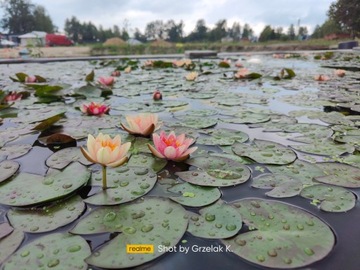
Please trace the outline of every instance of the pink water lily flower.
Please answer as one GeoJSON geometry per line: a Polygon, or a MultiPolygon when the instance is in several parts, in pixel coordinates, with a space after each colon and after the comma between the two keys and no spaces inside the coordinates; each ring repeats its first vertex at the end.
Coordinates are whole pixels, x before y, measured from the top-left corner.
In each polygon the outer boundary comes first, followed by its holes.
{"type": "Polygon", "coordinates": [[[87,141],[87,150],[81,146],[81,151],[85,158],[91,162],[96,163],[102,165],[103,171],[103,189],[106,189],[106,167],[117,167],[124,164],[128,159],[127,154],[131,145],[130,141],[121,145],[121,138],[119,134],[113,138],[106,134],[99,133],[96,138],[89,134],[87,141]]]}
{"type": "Polygon", "coordinates": [[[193,81],[197,79],[198,77],[198,73],[194,71],[195,72],[191,72],[186,75],[186,80],[189,81],[193,81]]]}
{"type": "Polygon", "coordinates": [[[20,93],[18,93],[14,91],[12,92],[11,92],[5,96],[4,100],[7,102],[11,102],[21,100],[23,95],[20,93]]]}
{"type": "Polygon", "coordinates": [[[190,138],[186,138],[184,133],[178,136],[177,137],[173,131],[167,135],[163,130],[159,135],[155,133],[153,135],[153,140],[155,147],[155,149],[152,145],[148,144],[150,151],[157,157],[170,160],[180,162],[178,161],[183,161],[189,158],[190,154],[197,150],[197,147],[188,148],[193,144],[194,140],[190,138]]]}
{"type": "Polygon", "coordinates": [[[155,90],[153,94],[153,100],[158,101],[158,100],[162,100],[162,94],[159,90],[155,90]]]}
{"type": "Polygon", "coordinates": [[[129,133],[135,135],[148,136],[154,132],[158,125],[158,116],[155,114],[145,113],[141,113],[143,114],[131,115],[126,116],[127,125],[122,124],[121,122],[121,127],[129,133]]]}
{"type": "Polygon", "coordinates": [[[114,84],[115,80],[116,79],[112,76],[107,77],[103,76],[101,77],[99,77],[98,82],[103,85],[106,86],[112,86],[114,84]]]}
{"type": "Polygon", "coordinates": [[[104,104],[95,102],[91,102],[90,104],[83,104],[80,106],[80,110],[84,113],[90,115],[96,115],[100,116],[109,112],[110,108],[110,107],[104,104]]]}
{"type": "Polygon", "coordinates": [[[235,75],[234,75],[236,79],[242,79],[246,78],[246,76],[250,74],[250,71],[248,69],[244,68],[240,68],[235,75]]]}
{"type": "Polygon", "coordinates": [[[37,80],[36,76],[32,75],[28,75],[27,77],[26,75],[25,82],[26,83],[33,83],[37,82],[37,80]]]}
{"type": "Polygon", "coordinates": [[[319,75],[317,75],[313,78],[317,81],[326,81],[330,80],[329,76],[321,74],[319,75]]]}
{"type": "Polygon", "coordinates": [[[337,75],[339,77],[344,77],[346,73],[346,71],[342,69],[337,69],[334,71],[335,75],[337,75]]]}

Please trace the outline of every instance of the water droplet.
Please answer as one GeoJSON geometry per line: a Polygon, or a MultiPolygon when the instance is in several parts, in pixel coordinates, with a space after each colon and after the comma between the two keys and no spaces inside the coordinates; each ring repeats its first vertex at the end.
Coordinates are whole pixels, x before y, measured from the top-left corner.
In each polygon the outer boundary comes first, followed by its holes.
{"type": "Polygon", "coordinates": [[[234,224],[229,224],[227,225],[226,226],[226,230],[231,231],[233,231],[238,227],[234,224]]]}
{"type": "Polygon", "coordinates": [[[35,232],[39,230],[39,227],[38,226],[34,226],[30,228],[30,230],[31,232],[35,232]]]}
{"type": "Polygon", "coordinates": [[[313,226],[314,224],[315,223],[311,220],[307,221],[306,220],[306,224],[309,226],[313,226]]]}
{"type": "Polygon", "coordinates": [[[268,251],[267,254],[271,257],[276,257],[277,255],[277,253],[275,249],[272,249],[268,251]]]}
{"type": "Polygon", "coordinates": [[[304,228],[305,227],[301,224],[298,224],[297,227],[299,230],[303,230],[304,228]]]}
{"type": "Polygon", "coordinates": [[[289,224],[285,224],[284,226],[283,224],[283,229],[286,230],[290,230],[290,225],[289,224]]]}
{"type": "Polygon", "coordinates": [[[194,221],[198,221],[199,219],[199,217],[197,216],[191,216],[191,220],[194,221]]]}
{"type": "Polygon", "coordinates": [[[130,170],[129,169],[128,167],[118,167],[116,170],[116,172],[120,173],[124,173],[130,170]]]}
{"type": "Polygon", "coordinates": [[[146,183],[144,183],[140,185],[140,188],[143,189],[148,189],[150,186],[150,184],[146,183]]]}
{"type": "Polygon", "coordinates": [[[75,210],[75,206],[72,206],[68,207],[68,210],[71,211],[75,210]]]}
{"type": "Polygon", "coordinates": [[[110,212],[106,214],[103,219],[105,222],[110,222],[115,220],[117,215],[115,214],[117,213],[111,212],[110,212]]]}
{"type": "Polygon", "coordinates": [[[169,208],[165,210],[165,214],[170,214],[173,210],[173,208],[169,208]]]}
{"type": "Polygon", "coordinates": [[[55,267],[56,266],[60,263],[59,259],[53,259],[49,261],[47,265],[49,268],[55,267]]]}
{"type": "Polygon", "coordinates": [[[129,260],[134,260],[134,256],[129,256],[129,260]]]}
{"type": "Polygon", "coordinates": [[[305,248],[304,251],[307,255],[311,256],[314,255],[315,252],[310,248],[305,248]]]}
{"type": "Polygon", "coordinates": [[[251,216],[256,216],[256,213],[252,211],[250,213],[251,216]]]}
{"type": "Polygon", "coordinates": [[[120,187],[125,187],[129,185],[129,182],[127,181],[123,181],[121,182],[120,183],[120,187]]]}
{"type": "Polygon", "coordinates": [[[137,168],[134,170],[134,174],[137,175],[144,175],[148,173],[149,171],[149,169],[147,168],[137,168]]]}
{"type": "Polygon", "coordinates": [[[161,241],[162,245],[166,246],[170,246],[171,242],[170,244],[170,241],[162,241],[162,243],[161,241]]]}
{"type": "Polygon", "coordinates": [[[131,191],[131,194],[136,196],[140,196],[146,193],[145,192],[144,190],[140,190],[138,191],[131,191]]]}
{"type": "Polygon", "coordinates": [[[198,173],[194,172],[193,171],[192,176],[198,176],[198,173]]]}
{"type": "Polygon", "coordinates": [[[274,155],[272,153],[268,153],[265,152],[261,153],[262,156],[267,157],[271,157],[274,155]]]}
{"type": "Polygon", "coordinates": [[[126,227],[124,230],[125,233],[132,234],[136,233],[137,229],[136,231],[136,228],[132,227],[126,227]]]}
{"type": "Polygon", "coordinates": [[[49,185],[53,184],[54,180],[54,178],[48,177],[44,179],[42,183],[45,185],[49,185]]]}
{"type": "Polygon", "coordinates": [[[272,220],[273,218],[274,220],[274,216],[270,214],[269,213],[268,218],[272,220]]]}
{"type": "Polygon", "coordinates": [[[30,253],[30,251],[25,251],[21,253],[20,256],[23,257],[27,257],[30,253]]]}
{"type": "Polygon", "coordinates": [[[40,253],[39,254],[38,253],[36,257],[39,259],[42,259],[44,256],[44,254],[40,253]]]}
{"type": "Polygon", "coordinates": [[[292,262],[293,261],[289,258],[283,258],[283,262],[286,264],[291,264],[292,262]]]}
{"type": "Polygon", "coordinates": [[[216,219],[215,215],[207,213],[206,212],[205,219],[205,220],[210,222],[215,220],[216,219]]]}
{"type": "Polygon", "coordinates": [[[73,253],[81,250],[81,246],[79,245],[74,245],[67,248],[68,253],[69,252],[73,253]]]}
{"type": "Polygon", "coordinates": [[[257,255],[256,258],[259,262],[264,262],[265,261],[265,257],[262,255],[257,255]]]}
{"type": "Polygon", "coordinates": [[[260,206],[259,202],[255,201],[251,201],[251,205],[256,208],[260,208],[260,206]]]}
{"type": "Polygon", "coordinates": [[[54,255],[58,254],[60,251],[60,249],[55,249],[53,252],[54,255]]]}
{"type": "Polygon", "coordinates": [[[133,219],[137,219],[141,218],[145,216],[145,212],[143,211],[139,211],[141,212],[133,213],[131,215],[133,219]]]}
{"type": "Polygon", "coordinates": [[[146,225],[141,228],[141,231],[144,232],[151,232],[149,231],[153,230],[154,226],[150,224],[148,225],[146,225]]]}
{"type": "Polygon", "coordinates": [[[216,224],[215,227],[220,229],[220,227],[221,229],[223,225],[221,224],[216,224]]]}
{"type": "Polygon", "coordinates": [[[63,183],[62,188],[67,189],[72,187],[74,185],[70,183],[67,184],[64,184],[63,183]]]}
{"type": "Polygon", "coordinates": [[[287,223],[287,220],[286,219],[282,219],[281,222],[283,223],[287,223]]]}
{"type": "Polygon", "coordinates": [[[238,245],[243,246],[247,245],[246,244],[246,240],[238,239],[235,240],[235,241],[238,245]]]}

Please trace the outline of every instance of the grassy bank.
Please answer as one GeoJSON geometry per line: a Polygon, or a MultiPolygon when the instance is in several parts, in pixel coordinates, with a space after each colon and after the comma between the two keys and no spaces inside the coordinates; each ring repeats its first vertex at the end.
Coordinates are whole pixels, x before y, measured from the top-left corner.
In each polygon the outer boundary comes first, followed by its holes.
{"type": "Polygon", "coordinates": [[[299,41],[292,41],[284,42],[279,41],[251,43],[252,42],[243,42],[213,43],[209,42],[197,43],[169,43],[165,42],[161,43],[149,43],[138,45],[132,45],[124,44],[116,46],[105,46],[101,44],[91,45],[91,55],[130,55],[153,54],[166,54],[183,53],[188,50],[214,50],[220,52],[230,52],[253,51],[271,51],[294,50],[325,50],[334,47],[336,47],[340,40],[332,41],[311,39],[313,40],[299,41]]]}

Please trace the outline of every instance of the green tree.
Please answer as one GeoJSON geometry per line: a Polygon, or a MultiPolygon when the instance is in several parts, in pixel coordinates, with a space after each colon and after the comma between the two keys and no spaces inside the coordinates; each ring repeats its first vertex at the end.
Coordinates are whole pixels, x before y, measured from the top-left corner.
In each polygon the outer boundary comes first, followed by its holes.
{"type": "Polygon", "coordinates": [[[141,31],[137,28],[135,28],[134,37],[136,39],[142,42],[146,42],[146,40],[147,40],[145,35],[141,33],[141,31]]]}
{"type": "Polygon", "coordinates": [[[34,30],[47,32],[48,33],[53,33],[57,27],[54,26],[52,21],[50,17],[47,13],[44,7],[40,5],[36,6],[35,6],[33,11],[34,23],[34,30]]]}
{"type": "Polygon", "coordinates": [[[73,17],[70,19],[66,19],[64,29],[67,35],[76,43],[81,43],[82,41],[82,25],[79,21],[75,16],[71,16],[73,17]]]}
{"type": "Polygon", "coordinates": [[[246,23],[244,26],[242,35],[242,39],[247,40],[251,40],[253,37],[253,33],[254,33],[252,29],[249,24],[246,23]]]}
{"type": "Polygon", "coordinates": [[[337,22],[343,30],[352,34],[353,38],[360,33],[360,4],[359,0],[338,0],[330,5],[328,13],[329,18],[333,20],[336,24],[337,22]]]}
{"type": "Polygon", "coordinates": [[[195,29],[191,32],[187,38],[188,41],[193,42],[198,42],[205,41],[207,40],[208,28],[206,25],[205,20],[203,19],[199,19],[196,24],[195,29]]]}
{"type": "Polygon", "coordinates": [[[274,29],[269,25],[265,26],[265,27],[261,33],[259,37],[259,41],[261,42],[270,41],[268,40],[273,40],[277,37],[276,36],[274,29]]]}
{"type": "Polygon", "coordinates": [[[209,35],[209,40],[212,41],[219,41],[223,38],[227,36],[227,23],[226,19],[221,19],[223,20],[220,20],[216,23],[214,28],[211,30],[210,31],[208,35],[209,35]]]}
{"type": "Polygon", "coordinates": [[[291,24],[288,29],[287,33],[290,40],[294,40],[296,36],[295,32],[295,28],[293,24],[291,24]]]}
{"type": "Polygon", "coordinates": [[[34,17],[32,12],[35,6],[29,2],[31,1],[25,0],[4,0],[1,5],[4,10],[4,15],[1,21],[1,27],[6,30],[7,30],[9,34],[24,34],[30,32],[34,30],[34,23],[35,25],[34,17]]]}
{"type": "Polygon", "coordinates": [[[234,22],[230,30],[229,31],[229,36],[235,41],[239,41],[241,37],[241,27],[239,23],[238,22],[234,22]]]}
{"type": "Polygon", "coordinates": [[[184,25],[183,21],[179,21],[181,22],[178,24],[175,23],[174,20],[170,20],[165,24],[165,28],[167,33],[167,39],[172,42],[178,42],[182,41],[183,37],[183,31],[184,25]]]}
{"type": "Polygon", "coordinates": [[[145,36],[149,39],[166,39],[166,32],[164,24],[162,20],[154,20],[156,21],[149,22],[146,26],[145,32],[145,36]]]}
{"type": "Polygon", "coordinates": [[[298,31],[298,35],[300,38],[304,38],[304,37],[308,36],[309,32],[308,34],[308,30],[306,26],[300,26],[298,31]]]}

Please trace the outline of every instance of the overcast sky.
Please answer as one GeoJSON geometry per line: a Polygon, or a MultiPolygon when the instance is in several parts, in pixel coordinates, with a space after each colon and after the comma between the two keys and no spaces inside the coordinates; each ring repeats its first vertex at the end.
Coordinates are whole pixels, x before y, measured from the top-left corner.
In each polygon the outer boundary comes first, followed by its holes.
{"type": "Polygon", "coordinates": [[[124,25],[124,20],[127,19],[129,23],[129,30],[139,28],[143,33],[147,23],[156,20],[161,20],[165,21],[172,19],[176,22],[183,20],[185,24],[184,30],[187,35],[193,30],[198,19],[204,19],[207,26],[212,27],[215,23],[221,19],[226,19],[229,27],[236,21],[243,25],[248,22],[258,36],[266,24],[274,27],[283,26],[285,30],[292,24],[297,25],[299,19],[301,25],[306,26],[312,32],[316,24],[321,25],[326,19],[326,13],[330,5],[335,0],[190,0],[80,0],[32,0],[32,3],[44,6],[51,17],[54,23],[60,30],[64,28],[65,19],[75,15],[82,22],[92,21],[96,26],[102,25],[105,29],[117,24],[121,29],[124,25]]]}

